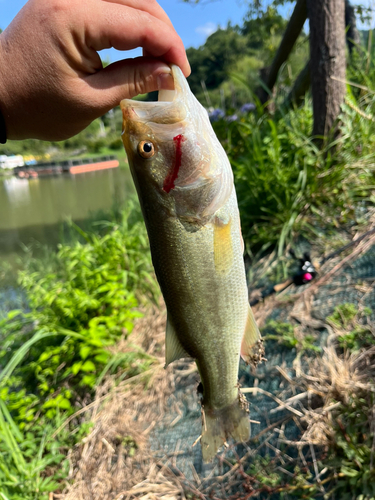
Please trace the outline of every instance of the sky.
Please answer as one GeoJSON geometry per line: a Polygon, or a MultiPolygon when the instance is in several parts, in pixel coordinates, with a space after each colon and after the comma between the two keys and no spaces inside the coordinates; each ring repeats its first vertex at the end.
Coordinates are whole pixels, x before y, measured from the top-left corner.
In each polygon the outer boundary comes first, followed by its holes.
{"type": "MultiPolygon", "coordinates": [[[[219,27],[225,27],[229,21],[233,24],[241,24],[247,9],[247,0],[202,0],[196,5],[187,4],[179,0],[159,0],[159,3],[163,8],[170,18],[176,30],[182,39],[186,48],[193,47],[197,47],[203,44],[208,36],[214,32],[219,27]]],[[[5,29],[18,12],[26,2],[25,0],[0,0],[0,28],[5,29]]],[[[102,59],[113,62],[125,56],[113,49],[107,50],[101,52],[102,59]]],[[[360,4],[375,7],[375,0],[352,0],[352,4],[360,4]]],[[[282,9],[281,14],[288,17],[291,12],[291,3],[282,9]]],[[[130,51],[126,57],[134,57],[142,54],[140,49],[134,51],[130,51]]],[[[375,28],[375,17],[371,25],[375,28]]],[[[359,28],[364,29],[369,27],[360,25],[359,28]]]]}

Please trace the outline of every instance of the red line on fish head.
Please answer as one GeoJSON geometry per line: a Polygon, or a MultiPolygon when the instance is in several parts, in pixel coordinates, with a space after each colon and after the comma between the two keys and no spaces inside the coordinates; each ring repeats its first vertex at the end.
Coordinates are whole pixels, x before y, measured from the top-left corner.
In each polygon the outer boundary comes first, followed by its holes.
{"type": "Polygon", "coordinates": [[[186,139],[181,133],[173,138],[174,143],[175,147],[175,155],[174,164],[171,169],[164,181],[163,186],[163,190],[168,193],[175,188],[175,182],[178,176],[179,170],[181,166],[182,160],[182,149],[181,145],[186,139]]]}

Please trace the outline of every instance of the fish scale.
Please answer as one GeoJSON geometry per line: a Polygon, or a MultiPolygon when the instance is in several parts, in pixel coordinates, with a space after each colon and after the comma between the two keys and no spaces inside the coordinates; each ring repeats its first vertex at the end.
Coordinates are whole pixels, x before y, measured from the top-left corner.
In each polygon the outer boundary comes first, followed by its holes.
{"type": "Polygon", "coordinates": [[[123,141],[140,201],[149,237],[153,264],[168,312],[166,335],[166,365],[179,358],[190,357],[196,360],[203,388],[202,405],[202,453],[205,461],[211,460],[221,445],[231,436],[238,441],[246,441],[250,434],[248,408],[238,389],[238,372],[240,353],[247,362],[257,363],[262,357],[262,343],[249,304],[243,256],[243,248],[238,207],[230,164],[212,129],[206,112],[193,95],[180,69],[172,65],[175,90],[171,101],[163,102],[163,92],[156,103],[125,100],[121,103],[124,119],[123,141]],[[142,150],[142,144],[147,144],[147,151],[142,150]]]}

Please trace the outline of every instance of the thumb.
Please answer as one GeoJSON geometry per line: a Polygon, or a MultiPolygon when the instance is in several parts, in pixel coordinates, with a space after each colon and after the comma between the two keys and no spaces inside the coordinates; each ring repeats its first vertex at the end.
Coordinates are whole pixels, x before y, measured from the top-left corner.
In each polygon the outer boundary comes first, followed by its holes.
{"type": "Polygon", "coordinates": [[[165,63],[159,60],[148,57],[138,57],[138,58],[122,60],[111,64],[98,72],[87,77],[86,81],[92,89],[92,104],[96,107],[108,110],[118,105],[121,100],[127,98],[131,98],[137,95],[163,89],[170,90],[174,90],[174,85],[170,67],[165,63]]]}

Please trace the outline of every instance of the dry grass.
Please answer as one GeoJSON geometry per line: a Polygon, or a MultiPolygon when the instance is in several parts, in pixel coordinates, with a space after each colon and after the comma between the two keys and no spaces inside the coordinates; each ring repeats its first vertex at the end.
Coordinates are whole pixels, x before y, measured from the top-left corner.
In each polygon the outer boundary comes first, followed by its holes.
{"type": "Polygon", "coordinates": [[[373,382],[375,375],[375,347],[350,354],[343,352],[338,353],[337,347],[337,336],[342,333],[331,328],[331,334],[328,340],[328,346],[324,350],[324,354],[310,362],[308,374],[304,374],[301,378],[301,386],[306,389],[306,394],[312,394],[316,396],[314,408],[307,405],[303,419],[306,429],[300,440],[321,446],[330,444],[333,439],[333,420],[342,406],[347,406],[353,398],[365,397],[375,390],[373,382]]]}
{"type": "MultiPolygon", "coordinates": [[[[179,413],[179,403],[173,395],[179,377],[185,377],[187,383],[194,384],[196,377],[194,364],[186,364],[164,370],[164,337],[166,316],[164,306],[152,308],[137,324],[132,336],[132,342],[142,347],[157,360],[150,372],[119,383],[110,378],[98,390],[96,399],[87,410],[87,420],[93,421],[93,428],[82,444],[70,452],[71,470],[69,480],[70,485],[60,497],[66,500],[125,500],[185,499],[185,491],[190,491],[196,499],[225,499],[249,498],[259,493],[275,494],[282,491],[292,492],[296,487],[288,483],[270,488],[245,472],[246,466],[259,456],[262,447],[267,447],[274,455],[273,466],[275,471],[284,471],[288,464],[296,464],[302,470],[314,470],[314,475],[303,488],[315,483],[323,494],[331,479],[324,476],[326,470],[319,465],[318,454],[330,447],[334,441],[335,423],[341,407],[348,405],[353,396],[367,395],[375,390],[372,381],[375,377],[375,347],[355,354],[345,354],[338,346],[337,337],[343,333],[333,325],[312,317],[312,305],[314,296],[322,285],[333,281],[336,274],[342,267],[366,251],[374,242],[375,237],[371,235],[349,250],[345,257],[325,265],[320,273],[322,277],[301,294],[297,288],[288,302],[275,295],[256,307],[256,315],[262,324],[276,305],[288,307],[291,320],[298,321],[298,335],[302,336],[311,329],[325,327],[330,332],[326,348],[321,355],[311,359],[304,355],[305,363],[299,363],[293,378],[288,375],[282,366],[274,367],[285,380],[282,392],[275,394],[248,387],[249,394],[258,393],[277,402],[278,406],[271,410],[272,414],[282,412],[280,419],[252,437],[243,456],[233,465],[233,457],[227,461],[227,453],[235,453],[233,446],[219,456],[219,476],[203,479],[194,473],[194,484],[188,482],[176,468],[175,457],[169,455],[158,461],[150,449],[148,435],[161,419],[167,420],[166,408],[172,405],[173,413],[179,413]],[[285,439],[284,426],[292,419],[301,431],[297,442],[285,439]],[[298,449],[298,459],[292,459],[287,450],[291,447],[298,449]],[[237,488],[247,494],[232,493],[237,488]]],[[[123,351],[130,348],[126,341],[115,348],[123,351]]]]}
{"type": "MultiPolygon", "coordinates": [[[[86,419],[93,423],[92,430],[82,443],[71,451],[69,455],[71,466],[69,478],[69,485],[63,495],[58,496],[66,500],[115,500],[140,498],[144,500],[160,499],[165,500],[184,498],[183,491],[179,482],[167,467],[160,466],[149,448],[148,436],[158,420],[163,418],[168,400],[176,410],[178,402],[172,400],[175,387],[175,377],[170,366],[164,371],[164,342],[166,315],[164,304],[158,308],[154,307],[147,310],[145,316],[138,321],[132,334],[132,342],[143,347],[149,354],[155,357],[155,362],[150,371],[119,383],[111,378],[98,388],[95,401],[85,408],[86,419]]],[[[116,346],[116,351],[125,351],[130,348],[126,340],[116,346]]]]}
{"type": "MultiPolygon", "coordinates": [[[[302,491],[316,486],[321,494],[330,498],[330,489],[338,477],[345,477],[326,466],[322,467],[318,461],[334,448],[337,438],[336,433],[339,426],[344,437],[349,443],[350,439],[346,434],[341,419],[352,405],[353,400],[371,401],[375,388],[375,346],[355,353],[348,353],[339,346],[338,337],[346,333],[336,325],[314,317],[313,304],[314,296],[318,294],[321,286],[333,283],[336,276],[343,268],[368,251],[375,243],[375,235],[370,233],[362,238],[360,234],[354,237],[360,241],[350,246],[344,254],[326,263],[320,271],[320,278],[301,293],[295,286],[281,294],[272,296],[256,306],[255,315],[259,324],[264,325],[274,307],[289,309],[289,320],[295,324],[296,337],[302,337],[317,329],[326,328],[329,333],[326,346],[320,356],[310,357],[305,353],[297,353],[298,363],[294,363],[295,375],[292,379],[282,366],[275,367],[284,379],[283,391],[273,394],[255,387],[244,391],[254,395],[258,392],[267,398],[271,398],[279,405],[271,411],[272,415],[281,411],[284,416],[278,422],[270,425],[252,438],[248,444],[252,451],[248,451],[246,460],[251,457],[250,463],[256,456],[254,452],[254,444],[261,443],[255,451],[260,452],[262,447],[267,447],[274,456],[272,463],[272,470],[281,472],[291,479],[285,483],[274,487],[266,487],[255,477],[250,476],[241,470],[243,459],[234,465],[226,474],[227,484],[237,484],[240,471],[242,476],[242,486],[248,493],[220,496],[227,499],[250,498],[261,493],[276,494],[283,492],[287,494],[297,490],[302,491]],[[286,439],[284,432],[286,423],[292,419],[301,432],[298,440],[286,439]],[[308,472],[304,480],[299,486],[291,484],[295,476],[284,469],[288,465],[308,472]],[[298,449],[298,459],[292,458],[288,452],[288,448],[298,449]],[[303,355],[304,363],[300,362],[299,354],[303,355]],[[287,292],[289,301],[284,300],[287,292]],[[312,470],[314,476],[308,476],[312,470]]],[[[375,458],[375,426],[371,423],[371,433],[374,437],[372,451],[375,458]]],[[[370,225],[365,231],[373,230],[375,220],[372,214],[370,225]]],[[[374,406],[368,416],[369,423],[375,414],[374,406]]],[[[372,287],[363,287],[362,293],[371,293],[372,287]]],[[[367,325],[375,331],[374,325],[367,325]]],[[[266,473],[260,469],[261,475],[266,473]]]]}
{"type": "Polygon", "coordinates": [[[332,441],[333,431],[332,419],[341,405],[347,405],[352,398],[375,390],[370,380],[375,374],[375,348],[360,353],[347,356],[339,356],[335,347],[332,345],[325,349],[322,357],[318,357],[310,363],[308,373],[302,373],[298,380],[294,380],[294,387],[299,389],[295,395],[285,400],[279,407],[283,409],[293,408],[295,404],[299,403],[300,421],[301,426],[304,430],[301,435],[299,443],[294,441],[294,445],[305,444],[311,444],[321,446],[329,445],[332,441]]]}

